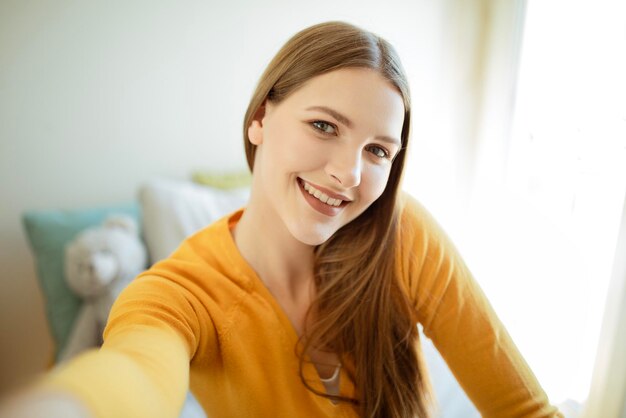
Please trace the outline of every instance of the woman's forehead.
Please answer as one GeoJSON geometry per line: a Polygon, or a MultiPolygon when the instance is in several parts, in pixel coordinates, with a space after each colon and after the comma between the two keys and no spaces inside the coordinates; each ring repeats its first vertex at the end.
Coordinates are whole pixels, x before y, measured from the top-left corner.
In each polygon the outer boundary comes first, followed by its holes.
{"type": "Polygon", "coordinates": [[[293,112],[323,112],[331,115],[338,122],[347,126],[352,125],[357,126],[367,124],[379,125],[380,129],[390,130],[390,134],[398,137],[403,125],[405,111],[403,97],[395,86],[375,70],[359,68],[344,68],[313,77],[296,90],[280,103],[293,112]]]}

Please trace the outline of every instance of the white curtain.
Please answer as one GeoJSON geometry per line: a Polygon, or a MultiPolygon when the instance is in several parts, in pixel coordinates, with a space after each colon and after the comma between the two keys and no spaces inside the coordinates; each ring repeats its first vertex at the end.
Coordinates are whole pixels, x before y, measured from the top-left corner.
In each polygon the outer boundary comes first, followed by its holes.
{"type": "Polygon", "coordinates": [[[419,196],[447,227],[450,233],[457,235],[463,219],[467,214],[476,188],[484,184],[477,179],[502,181],[507,153],[509,132],[511,127],[525,6],[525,0],[502,1],[492,0],[465,1],[451,0],[442,2],[430,10],[435,29],[431,30],[432,53],[420,63],[411,63],[424,69],[412,82],[414,102],[413,142],[404,187],[419,196]]]}
{"type": "Polygon", "coordinates": [[[441,2],[432,15],[440,30],[433,40],[431,72],[413,84],[414,110],[413,142],[404,187],[425,203],[450,234],[552,401],[563,406],[567,416],[577,416],[589,390],[626,185],[626,64],[625,7],[606,1],[599,8],[580,1],[557,0],[544,2],[482,0],[470,2],[452,0],[441,2]]]}

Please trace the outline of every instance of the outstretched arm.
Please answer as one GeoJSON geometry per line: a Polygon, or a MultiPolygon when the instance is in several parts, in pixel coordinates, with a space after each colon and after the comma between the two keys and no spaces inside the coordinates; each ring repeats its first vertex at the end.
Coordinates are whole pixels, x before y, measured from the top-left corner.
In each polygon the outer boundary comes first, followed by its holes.
{"type": "Polygon", "coordinates": [[[50,416],[55,409],[64,417],[177,417],[183,404],[189,381],[189,363],[195,347],[194,321],[195,317],[194,310],[184,291],[172,282],[158,277],[148,276],[137,279],[124,291],[113,307],[105,333],[105,341],[100,349],[91,350],[60,366],[43,377],[30,392],[14,399],[6,408],[13,408],[12,413],[5,416],[26,416],[31,417],[50,416]],[[45,408],[44,414],[37,414],[36,407],[45,408]]]}

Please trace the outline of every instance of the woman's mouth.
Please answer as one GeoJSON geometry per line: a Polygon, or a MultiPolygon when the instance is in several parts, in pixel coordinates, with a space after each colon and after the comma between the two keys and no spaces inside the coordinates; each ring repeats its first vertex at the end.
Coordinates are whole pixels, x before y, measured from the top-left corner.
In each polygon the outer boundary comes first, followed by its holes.
{"type": "Polygon", "coordinates": [[[306,191],[322,202],[328,205],[337,207],[344,201],[340,199],[335,199],[330,197],[326,194],[317,189],[305,182],[303,186],[306,191]]]}
{"type": "Polygon", "coordinates": [[[332,197],[300,178],[298,178],[297,181],[305,199],[315,210],[328,216],[334,216],[340,212],[342,208],[346,206],[349,202],[349,201],[341,199],[336,195],[332,197]]]}

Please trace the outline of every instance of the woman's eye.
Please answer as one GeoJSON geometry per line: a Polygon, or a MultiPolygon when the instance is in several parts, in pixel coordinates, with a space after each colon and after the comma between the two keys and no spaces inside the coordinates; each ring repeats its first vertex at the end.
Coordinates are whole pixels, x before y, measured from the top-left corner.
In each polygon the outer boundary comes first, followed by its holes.
{"type": "Polygon", "coordinates": [[[378,158],[389,158],[390,154],[387,150],[381,147],[373,145],[375,146],[369,146],[369,151],[373,154],[378,158]]]}
{"type": "Polygon", "coordinates": [[[317,131],[318,130],[325,134],[334,134],[336,129],[333,125],[327,122],[321,121],[315,121],[311,123],[317,131]]]}

